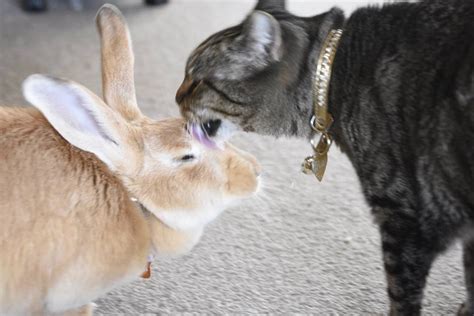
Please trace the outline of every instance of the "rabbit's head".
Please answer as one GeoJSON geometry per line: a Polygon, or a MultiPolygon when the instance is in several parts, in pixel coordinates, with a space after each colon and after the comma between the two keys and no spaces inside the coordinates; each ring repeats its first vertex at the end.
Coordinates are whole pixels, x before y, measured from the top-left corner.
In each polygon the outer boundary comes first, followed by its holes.
{"type": "Polygon", "coordinates": [[[131,197],[135,197],[151,212],[171,229],[184,230],[202,227],[211,220],[231,201],[252,195],[258,188],[259,165],[254,157],[224,142],[219,148],[208,148],[191,135],[190,127],[183,119],[175,118],[156,121],[144,116],[138,108],[135,93],[133,69],[134,60],[129,32],[123,17],[115,7],[106,4],[98,11],[97,24],[101,39],[103,100],[84,87],[73,82],[42,75],[31,75],[23,84],[24,97],[40,110],[54,128],[68,142],[79,149],[93,153],[113,171],[130,192],[131,197]]]}

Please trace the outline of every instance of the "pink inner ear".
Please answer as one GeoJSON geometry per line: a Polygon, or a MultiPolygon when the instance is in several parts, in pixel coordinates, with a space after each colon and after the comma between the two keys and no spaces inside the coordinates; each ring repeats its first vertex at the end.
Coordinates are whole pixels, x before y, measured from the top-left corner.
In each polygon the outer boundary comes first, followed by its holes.
{"type": "MultiPolygon", "coordinates": [[[[99,121],[94,115],[92,109],[96,106],[93,99],[84,92],[73,85],[62,80],[34,75],[33,79],[29,79],[28,90],[28,94],[33,96],[30,102],[44,104],[47,109],[57,117],[61,119],[69,126],[79,132],[96,136],[109,140],[112,140],[102,128],[99,121]]],[[[55,122],[51,122],[53,126],[55,122]]]]}
{"type": "Polygon", "coordinates": [[[212,149],[216,149],[217,147],[215,142],[208,137],[208,136],[203,130],[200,125],[199,125],[195,123],[191,123],[190,130],[192,136],[202,144],[207,147],[212,149]]]}

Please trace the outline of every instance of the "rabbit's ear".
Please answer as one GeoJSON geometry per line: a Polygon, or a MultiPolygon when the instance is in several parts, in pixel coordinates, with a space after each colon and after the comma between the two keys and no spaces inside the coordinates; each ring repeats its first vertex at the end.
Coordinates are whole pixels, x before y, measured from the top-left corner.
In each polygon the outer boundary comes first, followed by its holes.
{"type": "Polygon", "coordinates": [[[114,6],[109,4],[104,4],[99,10],[96,17],[96,23],[100,35],[101,45],[101,54],[102,74],[103,96],[106,103],[111,107],[116,110],[128,121],[133,121],[142,115],[137,105],[136,95],[134,83],[134,58],[129,30],[124,18],[118,9],[114,6]]]}
{"type": "Polygon", "coordinates": [[[125,142],[127,123],[120,115],[103,103],[101,99],[84,87],[74,82],[37,74],[28,77],[23,84],[23,93],[27,101],[39,109],[57,132],[71,144],[85,151],[93,153],[114,171],[119,163],[124,160],[125,142]]]}

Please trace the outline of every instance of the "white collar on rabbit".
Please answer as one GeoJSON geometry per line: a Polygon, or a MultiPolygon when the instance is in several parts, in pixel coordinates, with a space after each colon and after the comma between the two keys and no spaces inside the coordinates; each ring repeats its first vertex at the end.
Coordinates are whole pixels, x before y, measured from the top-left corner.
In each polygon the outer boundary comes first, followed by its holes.
{"type": "MultiPolygon", "coordinates": [[[[150,253],[147,258],[147,262],[145,271],[139,276],[142,278],[147,279],[151,277],[151,265],[154,259],[154,254],[150,253]]],[[[136,198],[134,197],[130,197],[131,201],[137,204],[142,211],[145,217],[151,216],[150,215],[150,211],[136,198]]]]}
{"type": "Polygon", "coordinates": [[[131,197],[130,200],[138,205],[141,210],[146,218],[147,217],[148,217],[151,212],[137,199],[139,198],[131,197]]]}
{"type": "Polygon", "coordinates": [[[313,155],[307,157],[302,164],[302,171],[306,174],[314,174],[319,181],[322,181],[327,163],[327,155],[333,140],[329,134],[329,129],[333,121],[332,117],[328,112],[328,94],[331,76],[332,65],[335,57],[339,41],[343,32],[340,28],[330,31],[322,47],[318,58],[317,67],[313,77],[313,94],[314,113],[311,118],[310,125],[315,132],[310,142],[314,151],[313,155]],[[321,134],[319,141],[317,138],[318,134],[321,134]]]}

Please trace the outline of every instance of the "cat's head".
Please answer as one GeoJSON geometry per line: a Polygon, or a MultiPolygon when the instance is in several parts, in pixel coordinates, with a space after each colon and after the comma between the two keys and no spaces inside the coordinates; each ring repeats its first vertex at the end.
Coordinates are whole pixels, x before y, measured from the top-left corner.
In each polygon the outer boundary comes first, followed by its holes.
{"type": "Polygon", "coordinates": [[[332,27],[343,22],[342,11],[335,9],[320,15],[308,18],[296,17],[285,10],[285,0],[260,0],[255,8],[241,24],[215,33],[197,47],[191,54],[187,62],[184,80],[177,92],[176,99],[182,114],[188,120],[201,123],[210,136],[227,134],[239,129],[266,134],[280,135],[301,134],[307,124],[301,117],[309,119],[311,109],[307,105],[311,100],[311,66],[322,42],[332,27]]]}

